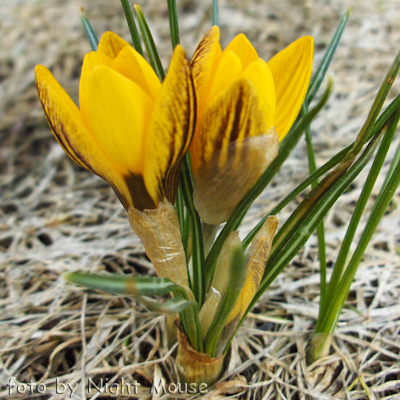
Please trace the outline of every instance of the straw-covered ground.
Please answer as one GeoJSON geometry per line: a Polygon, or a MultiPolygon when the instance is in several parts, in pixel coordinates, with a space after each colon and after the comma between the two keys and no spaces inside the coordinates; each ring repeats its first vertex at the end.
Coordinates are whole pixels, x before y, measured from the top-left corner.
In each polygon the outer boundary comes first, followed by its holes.
{"type": "MultiPolygon", "coordinates": [[[[0,399],[30,398],[29,386],[19,385],[20,395],[5,386],[13,376],[17,383],[42,383],[34,398],[47,399],[111,398],[105,383],[140,382],[138,394],[118,398],[160,398],[162,394],[150,393],[151,384],[162,377],[172,382],[176,372],[166,343],[165,318],[149,311],[133,300],[81,289],[64,283],[62,273],[73,270],[106,271],[118,274],[155,274],[140,242],[132,233],[125,213],[112,191],[103,181],[72,164],[52,137],[37,97],[32,69],[39,63],[46,65],[76,101],[82,58],[90,49],[79,20],[79,6],[84,6],[97,33],[112,30],[129,40],[129,35],[119,0],[2,0],[0,6],[0,188],[1,192],[0,223],[0,399]],[[102,384],[106,393],[101,395],[91,383],[102,384]]],[[[225,375],[204,397],[208,399],[236,398],[247,399],[400,399],[400,316],[399,195],[396,195],[369,246],[357,275],[334,337],[332,354],[309,368],[305,363],[305,350],[315,323],[318,309],[318,256],[314,237],[266,293],[233,341],[230,364],[225,375]]],[[[340,17],[351,4],[352,14],[331,68],[335,80],[334,95],[314,123],[312,132],[319,166],[352,141],[363,123],[376,92],[400,45],[400,9],[397,1],[274,0],[220,1],[220,22],[224,46],[240,31],[248,36],[262,57],[267,59],[301,35],[310,34],[315,37],[315,64],[319,62],[340,17]]],[[[248,231],[258,219],[308,174],[305,145],[302,140],[274,181],[246,218],[242,232],[248,231]]],[[[333,263],[366,174],[362,175],[340,199],[326,217],[328,265],[333,263]]],[[[182,43],[190,57],[200,38],[210,26],[210,1],[195,2],[178,0],[182,43]]],[[[142,4],[166,67],[171,54],[166,1],[148,0],[142,4]]],[[[162,398],[185,398],[190,396],[165,394],[162,398]]],[[[281,222],[287,219],[290,209],[280,213],[281,222]]],[[[399,92],[395,85],[391,98],[399,92]]]]}

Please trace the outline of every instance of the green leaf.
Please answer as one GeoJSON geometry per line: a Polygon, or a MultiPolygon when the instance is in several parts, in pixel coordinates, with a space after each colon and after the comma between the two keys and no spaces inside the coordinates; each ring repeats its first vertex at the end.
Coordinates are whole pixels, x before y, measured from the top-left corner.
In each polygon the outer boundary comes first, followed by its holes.
{"type": "Polygon", "coordinates": [[[181,235],[182,237],[182,242],[185,243],[184,235],[185,233],[185,211],[183,194],[181,185],[179,185],[178,190],[177,196],[175,204],[175,209],[177,213],[179,221],[181,235]]]}
{"type": "Polygon", "coordinates": [[[217,25],[218,27],[219,21],[219,13],[218,0],[213,0],[212,5],[212,24],[213,26],[217,25]]]}
{"type": "Polygon", "coordinates": [[[84,11],[84,7],[80,7],[80,16],[81,22],[84,28],[90,44],[92,50],[96,52],[99,42],[98,38],[92,26],[89,21],[87,16],[84,11]]]}
{"type": "MultiPolygon", "coordinates": [[[[324,222],[323,219],[317,228],[318,246],[319,259],[320,267],[320,291],[321,303],[323,300],[325,295],[326,287],[326,258],[325,235],[324,222]]],[[[308,159],[309,167],[309,171],[312,175],[317,169],[315,156],[314,149],[312,143],[311,130],[309,125],[305,131],[305,136],[307,148],[308,159]]],[[[306,114],[308,111],[308,107],[305,102],[302,107],[302,115],[306,114]]],[[[317,179],[311,185],[312,189],[316,187],[318,183],[317,179]]]]}
{"type": "Polygon", "coordinates": [[[122,5],[128,25],[135,49],[139,53],[143,56],[143,51],[138,31],[133,15],[132,9],[130,5],[129,0],[121,0],[122,5]]]}
{"type": "Polygon", "coordinates": [[[177,289],[178,285],[166,278],[131,276],[118,276],[106,274],[82,272],[79,271],[70,273],[64,275],[64,279],[71,283],[82,285],[92,289],[99,289],[113,294],[122,295],[130,295],[135,297],[142,296],[165,295],[177,289]]]}
{"type": "MultiPolygon", "coordinates": [[[[342,276],[353,240],[358,226],[373,188],[378,177],[380,171],[386,158],[389,148],[395,133],[396,125],[392,122],[383,139],[365,183],[354,210],[344,239],[334,266],[330,282],[328,288],[328,297],[331,301],[335,296],[337,292],[339,283],[342,276]]],[[[323,311],[326,307],[326,301],[321,301],[323,311]]]]}
{"type": "Polygon", "coordinates": [[[358,202],[348,229],[345,240],[342,245],[340,256],[337,261],[328,291],[328,295],[330,295],[330,301],[325,303],[322,312],[319,316],[318,322],[316,328],[316,332],[324,332],[329,333],[333,332],[347,297],[356,272],[361,261],[367,246],[372,237],[394,194],[400,183],[400,161],[396,158],[392,161],[393,171],[386,185],[383,185],[373,207],[356,249],[344,272],[344,266],[346,261],[343,257],[348,255],[349,245],[354,236],[355,231],[372,190],[385,159],[400,118],[400,108],[390,121],[387,131],[377,154],[358,202]]]}
{"type": "Polygon", "coordinates": [[[359,153],[361,149],[368,139],[371,129],[377,118],[391,88],[398,73],[400,69],[400,50],[399,50],[380,88],[371,108],[366,121],[363,126],[356,140],[352,149],[352,153],[357,154],[359,153]]]}
{"type": "Polygon", "coordinates": [[[161,82],[164,80],[165,75],[164,70],[162,65],[155,45],[154,40],[146,20],[139,5],[135,4],[134,6],[137,16],[144,43],[146,48],[150,63],[157,75],[161,82]]]}
{"type": "Polygon", "coordinates": [[[170,31],[172,46],[173,51],[180,42],[179,29],[177,12],[176,1],[174,0],[168,0],[168,11],[169,17],[170,31]]]}
{"type": "Polygon", "coordinates": [[[333,57],[335,53],[343,32],[347,23],[350,13],[351,9],[349,8],[342,18],[332,38],[318,67],[316,71],[311,79],[305,102],[308,106],[314,98],[318,91],[320,87],[331,62],[333,57]]]}
{"type": "Polygon", "coordinates": [[[338,198],[355,179],[371,158],[379,143],[379,140],[383,134],[383,129],[380,134],[373,138],[362,155],[350,168],[346,169],[348,165],[340,166],[325,177],[324,179],[303,201],[296,210],[303,210],[303,214],[294,212],[278,233],[284,232],[274,243],[264,276],[258,291],[251,304],[248,310],[248,312],[261,295],[304,245],[322,219],[333,205],[338,198]]]}
{"type": "Polygon", "coordinates": [[[189,155],[187,155],[182,164],[181,181],[186,208],[190,216],[192,223],[192,229],[191,233],[192,241],[192,257],[191,259],[193,271],[191,282],[191,288],[200,307],[204,303],[205,297],[205,290],[204,259],[204,254],[203,239],[201,223],[199,216],[193,204],[193,187],[190,169],[190,162],[188,159],[189,155]]]}
{"type": "Polygon", "coordinates": [[[138,300],[150,310],[156,312],[167,314],[177,314],[183,312],[196,303],[185,300],[182,298],[175,298],[167,300],[163,302],[158,301],[148,298],[144,298],[142,297],[138,300]]]}
{"type": "Polygon", "coordinates": [[[206,353],[215,358],[218,341],[223,330],[228,317],[237,299],[241,292],[245,278],[245,267],[246,265],[244,253],[239,241],[239,245],[231,249],[230,258],[229,262],[225,263],[226,267],[226,281],[229,282],[226,289],[217,312],[204,340],[204,345],[206,353]]]}
{"type": "MultiPolygon", "coordinates": [[[[335,156],[304,181],[278,204],[278,205],[259,222],[247,236],[243,241],[244,248],[247,248],[267,218],[271,215],[275,215],[279,212],[297,196],[312,183],[322,176],[341,162],[353,148],[355,142],[354,142],[348,146],[335,155],[335,156]]],[[[391,103],[377,120],[367,139],[369,140],[380,131],[396,109],[400,104],[400,95],[398,95],[391,103]]]]}
{"type": "Polygon", "coordinates": [[[201,353],[203,351],[200,322],[199,321],[199,312],[197,302],[188,302],[187,292],[182,288],[178,286],[173,293],[175,298],[181,298],[185,300],[189,303],[187,307],[179,314],[180,321],[182,324],[193,348],[201,353]]]}

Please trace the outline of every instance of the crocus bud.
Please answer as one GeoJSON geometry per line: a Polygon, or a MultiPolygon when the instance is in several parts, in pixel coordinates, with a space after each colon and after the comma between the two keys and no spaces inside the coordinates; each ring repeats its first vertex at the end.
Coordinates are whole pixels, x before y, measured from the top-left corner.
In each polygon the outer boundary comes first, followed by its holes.
{"type": "Polygon", "coordinates": [[[307,92],[311,73],[313,50],[313,38],[308,36],[299,39],[272,58],[268,63],[261,59],[245,35],[240,34],[222,51],[219,41],[219,29],[215,26],[209,30],[200,43],[191,62],[193,78],[198,99],[196,129],[190,149],[194,184],[194,204],[202,220],[208,224],[217,225],[227,220],[234,209],[277,155],[279,141],[283,139],[296,119],[307,92]]]}
{"type": "Polygon", "coordinates": [[[101,39],[97,50],[86,54],[83,63],[79,91],[80,110],[49,71],[44,66],[38,65],[35,70],[38,93],[50,127],[56,139],[73,161],[106,180],[114,190],[125,208],[134,207],[140,210],[157,208],[159,202],[166,197],[170,202],[174,202],[178,187],[179,167],[188,148],[193,134],[196,110],[195,97],[189,63],[181,46],[176,46],[165,81],[161,84],[152,68],[142,56],[131,46],[117,35],[111,32],[106,32],[101,39]]]}

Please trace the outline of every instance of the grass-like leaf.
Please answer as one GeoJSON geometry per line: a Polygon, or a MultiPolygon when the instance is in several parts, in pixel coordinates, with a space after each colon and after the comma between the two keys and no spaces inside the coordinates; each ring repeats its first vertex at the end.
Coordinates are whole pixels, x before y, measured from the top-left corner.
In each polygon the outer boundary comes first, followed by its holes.
{"type": "Polygon", "coordinates": [[[212,25],[214,26],[219,24],[219,13],[218,0],[213,0],[212,5],[212,25]]]}
{"type": "Polygon", "coordinates": [[[232,249],[229,265],[226,265],[226,278],[229,284],[213,321],[208,331],[204,340],[204,345],[206,353],[213,357],[216,355],[216,348],[221,334],[225,326],[226,321],[237,299],[241,292],[244,283],[245,275],[245,257],[241,244],[237,247],[232,249]]]}
{"type": "Polygon", "coordinates": [[[308,91],[306,97],[305,102],[308,106],[314,98],[318,91],[320,87],[331,62],[333,57],[335,53],[343,32],[347,23],[351,11],[350,7],[342,17],[338,26],[331,40],[317,69],[311,79],[308,91]]]}
{"type": "Polygon", "coordinates": [[[354,180],[372,157],[375,150],[383,133],[373,138],[362,155],[350,168],[346,169],[347,165],[340,166],[329,174],[324,179],[297,208],[299,208],[306,211],[297,223],[290,218],[281,229],[286,233],[280,236],[280,240],[277,245],[274,243],[264,276],[258,291],[247,311],[248,312],[263,293],[288,264],[304,245],[322,219],[333,205],[339,197],[354,180]]]}
{"type": "Polygon", "coordinates": [[[134,19],[132,9],[130,5],[129,0],[121,0],[122,5],[128,25],[130,33],[132,38],[133,44],[137,52],[141,54],[143,57],[143,51],[140,39],[138,30],[134,19]]]}
{"type": "Polygon", "coordinates": [[[164,80],[165,75],[164,70],[159,57],[157,49],[155,45],[154,40],[146,20],[140,7],[137,3],[134,7],[136,12],[139,24],[143,39],[149,59],[149,61],[161,82],[164,80]]]}
{"type": "MultiPolygon", "coordinates": [[[[325,236],[325,232],[324,223],[323,219],[317,228],[318,248],[319,259],[320,269],[320,291],[321,303],[323,300],[325,295],[326,287],[326,257],[325,236]]],[[[309,169],[310,175],[314,173],[317,169],[317,168],[314,150],[312,142],[311,131],[310,126],[308,126],[305,131],[305,135],[307,150],[309,169]]],[[[308,107],[305,102],[302,107],[302,114],[306,114],[308,111],[308,107]]],[[[312,189],[316,187],[318,183],[317,179],[311,185],[312,189]]]]}
{"type": "MultiPolygon", "coordinates": [[[[354,142],[348,146],[335,155],[335,156],[304,181],[288,195],[256,225],[243,241],[244,248],[247,248],[250,243],[269,215],[275,215],[279,212],[297,196],[311,184],[341,162],[354,147],[355,142],[354,142]]],[[[379,132],[387,122],[387,121],[395,111],[400,104],[400,95],[398,95],[390,104],[378,119],[372,129],[368,136],[368,141],[379,132]]]]}
{"type": "Polygon", "coordinates": [[[87,16],[85,13],[84,8],[80,7],[80,16],[81,22],[84,28],[90,44],[92,50],[96,52],[99,42],[99,40],[87,16]]]}
{"type": "Polygon", "coordinates": [[[385,78],[380,87],[380,88],[371,108],[366,121],[363,126],[355,142],[352,149],[352,153],[357,154],[361,149],[368,139],[370,131],[378,116],[390,90],[399,72],[400,68],[400,50],[399,50],[385,78]]]}
{"type": "Polygon", "coordinates": [[[384,184],[377,198],[356,250],[346,268],[346,261],[350,250],[350,246],[353,240],[366,205],[384,162],[396,130],[399,121],[400,113],[400,109],[395,114],[391,120],[389,126],[380,146],[356,206],[340,250],[327,291],[329,302],[326,300],[322,305],[321,310],[316,328],[316,332],[332,333],[334,329],[341,310],[346,299],[352,282],[367,245],[371,238],[393,195],[400,181],[396,173],[399,174],[399,159],[394,159],[392,163],[393,171],[387,181],[386,185],[384,184]]]}
{"type": "Polygon", "coordinates": [[[180,42],[179,29],[177,12],[176,1],[174,0],[168,0],[168,9],[169,19],[170,29],[172,48],[173,50],[180,42]]]}
{"type": "Polygon", "coordinates": [[[167,278],[146,277],[134,276],[118,276],[106,274],[82,272],[78,271],[64,275],[64,279],[71,283],[79,284],[92,289],[98,289],[112,294],[132,296],[136,297],[141,296],[146,296],[165,295],[175,290],[179,287],[167,278]]]}
{"type": "Polygon", "coordinates": [[[199,216],[193,204],[193,188],[190,170],[190,163],[187,156],[182,164],[181,185],[187,211],[190,216],[192,224],[191,239],[192,237],[192,255],[191,262],[192,260],[193,273],[191,281],[191,288],[200,307],[204,303],[205,297],[205,289],[204,260],[204,254],[203,239],[201,223],[199,216]]]}
{"type": "Polygon", "coordinates": [[[139,300],[142,304],[146,306],[149,310],[165,314],[175,314],[182,313],[192,306],[194,303],[186,300],[182,298],[175,298],[167,300],[163,302],[158,301],[147,297],[145,298],[141,297],[139,300]]]}

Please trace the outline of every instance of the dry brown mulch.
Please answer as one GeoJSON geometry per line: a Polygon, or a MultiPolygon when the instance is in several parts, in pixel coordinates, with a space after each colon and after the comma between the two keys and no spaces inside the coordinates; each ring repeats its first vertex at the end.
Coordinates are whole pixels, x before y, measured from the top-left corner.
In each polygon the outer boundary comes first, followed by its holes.
{"type": "MultiPolygon", "coordinates": [[[[90,49],[79,21],[79,6],[83,4],[97,32],[112,30],[129,40],[129,34],[119,1],[33,0],[3,0],[0,5],[1,44],[0,49],[0,367],[0,399],[32,398],[28,393],[10,395],[6,384],[12,376],[20,383],[37,382],[46,385],[46,392],[37,399],[68,399],[69,387],[76,388],[73,399],[110,398],[110,393],[101,397],[93,384],[120,382],[140,383],[138,394],[119,398],[160,398],[149,391],[154,379],[174,380],[176,370],[166,342],[164,317],[150,312],[133,300],[80,289],[65,283],[61,274],[70,270],[106,271],[118,274],[155,274],[140,242],[131,231],[125,213],[109,187],[99,179],[73,165],[51,136],[35,91],[33,69],[37,63],[45,64],[76,100],[82,58],[90,49]]],[[[332,354],[311,367],[305,365],[304,355],[318,312],[318,262],[316,240],[313,236],[303,250],[263,297],[235,338],[229,369],[219,383],[203,397],[209,399],[235,398],[249,399],[400,399],[400,317],[399,194],[396,195],[368,249],[354,283],[334,337],[332,354]]],[[[352,14],[331,68],[335,78],[334,95],[312,126],[319,166],[353,140],[365,119],[378,87],[399,48],[400,39],[400,10],[396,0],[354,2],[352,14]]],[[[262,57],[266,59],[301,35],[310,34],[315,37],[317,64],[340,18],[349,4],[343,1],[290,0],[252,1],[220,1],[222,43],[226,44],[239,32],[246,33],[262,57]]],[[[308,175],[305,145],[301,142],[273,183],[255,204],[244,222],[243,235],[280,199],[308,175]]],[[[340,199],[326,218],[328,265],[334,262],[348,222],[366,176],[365,172],[340,199]]],[[[210,25],[210,3],[185,1],[178,1],[182,43],[190,56],[197,42],[210,25]]],[[[171,54],[166,2],[148,0],[142,5],[156,39],[165,67],[171,54]]],[[[291,206],[279,215],[282,222],[288,217],[291,206]]],[[[194,398],[189,396],[165,395],[161,398],[194,398]]],[[[400,140],[396,137],[391,155],[400,140]]],[[[390,98],[398,93],[398,84],[390,98]]]]}

